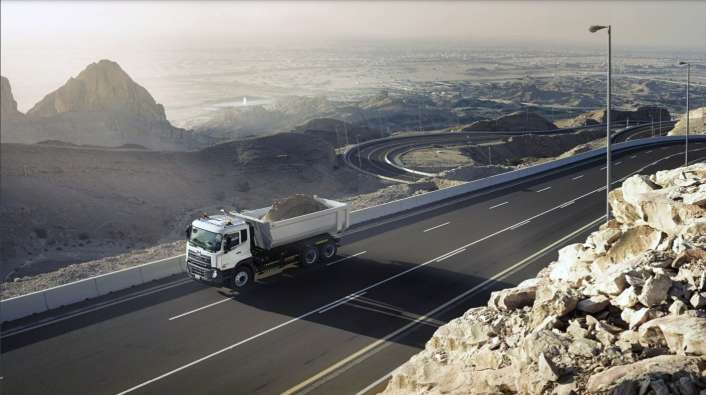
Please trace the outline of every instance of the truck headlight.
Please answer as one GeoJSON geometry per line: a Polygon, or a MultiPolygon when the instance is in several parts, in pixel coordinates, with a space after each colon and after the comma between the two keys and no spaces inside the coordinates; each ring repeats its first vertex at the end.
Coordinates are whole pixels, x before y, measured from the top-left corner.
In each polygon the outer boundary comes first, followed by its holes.
{"type": "Polygon", "coordinates": [[[212,273],[212,277],[213,279],[217,278],[218,274],[218,271],[217,270],[213,270],[212,273]]]}

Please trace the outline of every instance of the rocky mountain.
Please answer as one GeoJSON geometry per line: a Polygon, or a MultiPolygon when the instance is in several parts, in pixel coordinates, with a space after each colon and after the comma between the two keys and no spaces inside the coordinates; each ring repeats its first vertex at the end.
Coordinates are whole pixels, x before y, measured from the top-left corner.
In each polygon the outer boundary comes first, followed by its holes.
{"type": "MultiPolygon", "coordinates": [[[[666,121],[670,121],[670,112],[664,108],[651,106],[638,107],[635,111],[615,110],[611,110],[611,122],[616,123],[627,124],[628,120],[631,124],[640,123],[647,123],[652,121],[659,122],[659,120],[666,121]]],[[[605,124],[606,120],[606,113],[605,109],[600,109],[581,114],[573,118],[558,121],[557,125],[561,127],[573,127],[584,126],[594,124],[605,124]]]]}
{"type": "Polygon", "coordinates": [[[559,250],[558,259],[540,272],[536,278],[526,280],[516,286],[491,293],[487,307],[474,308],[438,329],[423,350],[393,372],[384,394],[609,394],[620,395],[655,394],[703,394],[706,387],[706,196],[706,164],[701,163],[684,168],[658,172],[652,176],[636,175],[629,178],[609,195],[615,218],[590,235],[584,243],[571,244],[559,250]]]}
{"type": "Polygon", "coordinates": [[[17,103],[14,98],[11,89],[10,83],[8,79],[4,76],[0,76],[0,118],[5,119],[14,119],[23,117],[22,113],[18,111],[17,107],[17,103]]]}
{"type": "MultiPolygon", "coordinates": [[[[703,116],[706,112],[706,107],[702,107],[689,111],[689,130],[690,134],[706,134],[706,117],[703,116]]],[[[674,128],[667,134],[671,136],[678,135],[684,135],[686,128],[686,120],[684,116],[682,116],[679,121],[675,124],[674,128]]]]}
{"type": "Polygon", "coordinates": [[[31,117],[49,117],[71,112],[128,112],[141,119],[154,122],[166,122],[164,107],[156,102],[146,89],[134,82],[126,72],[115,62],[108,60],[102,60],[91,64],[74,78],[70,78],[63,86],[46,96],[31,109],[26,114],[31,117]]]}
{"type": "Polygon", "coordinates": [[[316,118],[309,121],[302,125],[296,127],[293,131],[318,137],[326,141],[334,147],[341,147],[347,144],[354,144],[358,141],[364,141],[375,138],[385,137],[385,134],[381,135],[381,132],[361,125],[357,125],[331,118],[316,118]]]}
{"type": "Polygon", "coordinates": [[[63,86],[46,96],[27,112],[26,118],[3,122],[2,142],[34,143],[46,140],[54,140],[83,145],[116,146],[127,144],[138,144],[152,149],[165,150],[178,150],[197,146],[194,136],[184,130],[173,127],[166,118],[164,107],[156,102],[146,89],[138,84],[115,62],[108,60],[102,60],[90,65],[74,78],[70,78],[63,86]]]}
{"type": "Polygon", "coordinates": [[[502,117],[492,120],[483,120],[475,122],[462,128],[462,131],[529,131],[552,130],[557,129],[556,125],[535,113],[522,111],[518,111],[502,117]]]}

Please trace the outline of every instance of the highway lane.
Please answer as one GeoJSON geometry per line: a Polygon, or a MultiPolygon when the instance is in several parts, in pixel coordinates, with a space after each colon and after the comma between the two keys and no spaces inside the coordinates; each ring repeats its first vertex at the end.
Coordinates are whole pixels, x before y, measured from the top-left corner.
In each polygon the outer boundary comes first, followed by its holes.
{"type": "MultiPolygon", "coordinates": [[[[595,190],[605,176],[597,162],[467,200],[393,224],[354,235],[340,255],[364,254],[321,269],[296,272],[275,278],[245,295],[234,295],[230,301],[214,304],[226,298],[214,289],[191,283],[165,291],[165,295],[146,297],[127,306],[115,306],[55,325],[3,339],[4,386],[9,392],[115,393],[146,383],[135,392],[151,393],[186,392],[274,393],[284,391],[406,324],[469,287],[485,279],[557,238],[557,229],[567,231],[600,214],[603,195],[595,190]],[[342,304],[318,308],[360,291],[365,292],[342,304]],[[169,319],[208,305],[213,305],[173,320],[169,319]],[[475,241],[453,256],[442,256],[475,241]],[[542,215],[523,223],[533,212],[542,215]],[[564,207],[559,207],[582,195],[586,196],[564,207]],[[221,352],[192,365],[202,357],[221,352]],[[443,227],[425,231],[445,222],[443,227]],[[149,382],[166,373],[163,378],[149,382]]],[[[654,160],[657,155],[680,152],[679,145],[665,150],[659,149],[619,158],[623,161],[615,170],[622,175],[654,160]]],[[[348,373],[337,376],[360,385],[373,381],[385,371],[357,367],[349,372],[364,372],[352,377],[348,373]]],[[[406,340],[392,341],[394,351],[397,345],[414,351],[420,344],[406,340]]],[[[676,157],[660,165],[678,165],[681,161],[676,157]]],[[[390,370],[401,359],[390,358],[390,370]]],[[[373,358],[384,361],[387,350],[373,358]]],[[[703,143],[693,148],[703,149],[703,143]]]]}

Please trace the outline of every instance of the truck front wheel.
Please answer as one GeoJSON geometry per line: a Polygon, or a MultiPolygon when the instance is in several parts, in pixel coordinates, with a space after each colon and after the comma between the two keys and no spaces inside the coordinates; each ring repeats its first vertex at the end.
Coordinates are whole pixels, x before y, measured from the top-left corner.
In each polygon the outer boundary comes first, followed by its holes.
{"type": "Polygon", "coordinates": [[[319,257],[319,252],[316,247],[312,245],[304,246],[301,256],[301,262],[302,266],[310,266],[314,264],[318,261],[319,257]]]}
{"type": "Polygon", "coordinates": [[[253,280],[253,272],[249,267],[245,266],[241,266],[237,268],[236,267],[232,282],[232,289],[242,290],[248,288],[252,284],[253,280]]]}

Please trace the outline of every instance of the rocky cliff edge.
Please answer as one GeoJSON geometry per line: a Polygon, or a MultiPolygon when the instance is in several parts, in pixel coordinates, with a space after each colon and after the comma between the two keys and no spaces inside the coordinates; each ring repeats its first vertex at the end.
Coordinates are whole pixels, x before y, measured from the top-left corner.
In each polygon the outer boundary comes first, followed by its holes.
{"type": "Polygon", "coordinates": [[[706,394],[706,376],[706,164],[701,164],[657,173],[651,176],[635,175],[626,180],[620,189],[612,191],[610,199],[615,218],[590,235],[584,243],[568,245],[559,251],[557,260],[541,271],[536,278],[527,280],[515,287],[492,293],[486,307],[474,308],[438,329],[423,350],[393,372],[384,394],[497,394],[504,393],[539,394],[706,394]]]}

